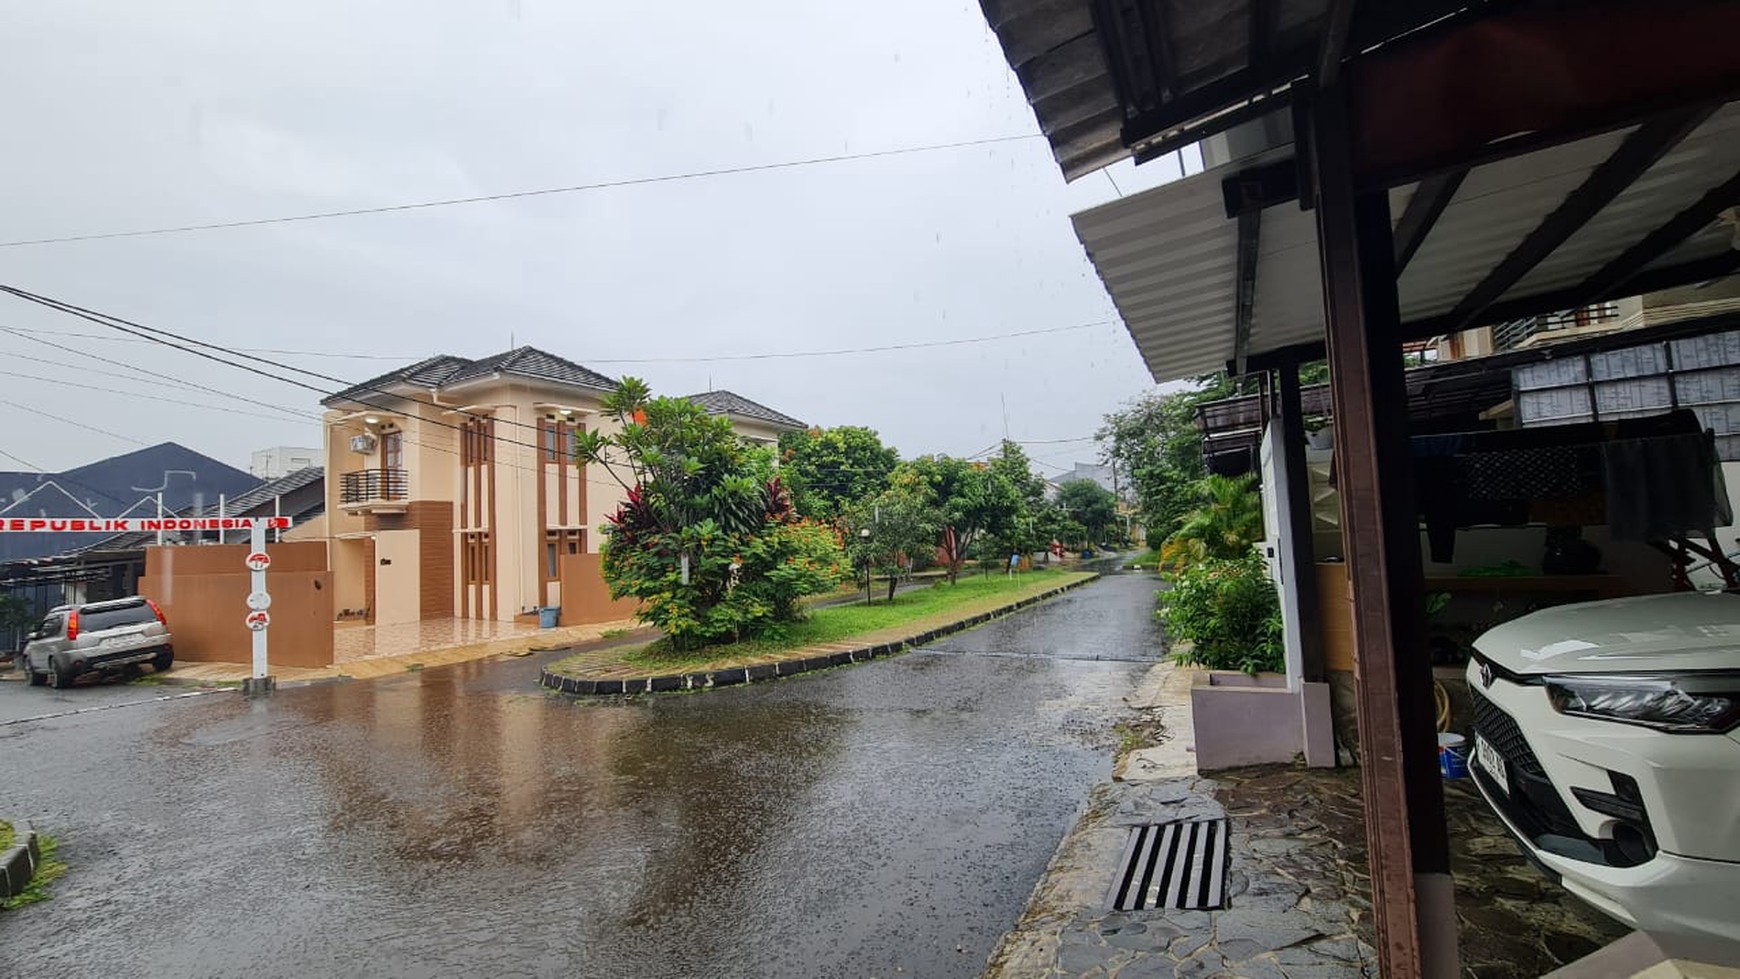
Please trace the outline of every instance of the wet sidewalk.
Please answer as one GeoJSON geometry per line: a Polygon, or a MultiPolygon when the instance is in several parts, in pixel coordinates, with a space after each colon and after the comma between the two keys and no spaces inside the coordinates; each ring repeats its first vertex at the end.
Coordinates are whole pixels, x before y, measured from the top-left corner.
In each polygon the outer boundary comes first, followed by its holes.
{"type": "MultiPolygon", "coordinates": [[[[1158,665],[1131,702],[1150,720],[1164,718],[1159,747],[1131,753],[1119,766],[1120,780],[1094,787],[1086,813],[1061,845],[1016,929],[998,946],[984,975],[990,979],[1066,977],[1078,979],[1195,979],[1203,976],[1248,979],[1339,979],[1377,975],[1370,926],[1369,883],[1358,771],[1269,766],[1196,776],[1191,769],[1186,671],[1158,665]],[[1227,906],[1221,911],[1113,911],[1110,893],[1133,828],[1145,824],[1227,817],[1228,823],[1227,906]]],[[[1618,925],[1577,901],[1529,866],[1484,802],[1465,782],[1451,782],[1445,790],[1455,873],[1463,974],[1480,979],[1537,978],[1626,934],[1618,925]]]]}
{"type": "MultiPolygon", "coordinates": [[[[627,619],[615,622],[544,629],[505,623],[466,623],[462,620],[440,620],[389,626],[339,626],[335,638],[335,664],[324,668],[271,667],[271,672],[282,685],[340,679],[370,679],[502,656],[524,655],[532,651],[578,645],[642,628],[636,620],[627,619]]],[[[239,682],[252,674],[250,664],[221,662],[178,662],[162,681],[169,684],[208,685],[239,682]]]]}

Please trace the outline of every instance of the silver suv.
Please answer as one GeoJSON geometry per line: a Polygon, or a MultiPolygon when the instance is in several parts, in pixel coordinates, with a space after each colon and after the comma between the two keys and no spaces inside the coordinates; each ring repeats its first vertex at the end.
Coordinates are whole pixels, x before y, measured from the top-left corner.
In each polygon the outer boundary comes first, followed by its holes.
{"type": "Polygon", "coordinates": [[[83,673],[97,671],[109,672],[148,662],[159,673],[169,670],[173,662],[171,636],[161,610],[150,599],[136,597],[74,606],[60,606],[50,611],[29,637],[22,653],[22,663],[32,685],[50,684],[56,688],[67,688],[83,673]]]}

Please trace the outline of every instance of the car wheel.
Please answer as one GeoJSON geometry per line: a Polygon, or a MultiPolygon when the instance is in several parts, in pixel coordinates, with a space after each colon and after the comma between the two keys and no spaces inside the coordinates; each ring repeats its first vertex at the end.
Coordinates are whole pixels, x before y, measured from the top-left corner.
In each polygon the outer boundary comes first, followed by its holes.
{"type": "Polygon", "coordinates": [[[154,673],[164,673],[171,669],[174,658],[172,650],[164,650],[152,658],[151,663],[154,673]]]}
{"type": "Polygon", "coordinates": [[[67,671],[62,663],[52,656],[49,661],[49,670],[47,676],[48,684],[56,689],[65,689],[71,687],[77,675],[67,671]]]}
{"type": "Polygon", "coordinates": [[[29,685],[34,686],[42,686],[46,684],[48,680],[48,675],[44,673],[28,669],[28,664],[26,667],[29,685]]]}

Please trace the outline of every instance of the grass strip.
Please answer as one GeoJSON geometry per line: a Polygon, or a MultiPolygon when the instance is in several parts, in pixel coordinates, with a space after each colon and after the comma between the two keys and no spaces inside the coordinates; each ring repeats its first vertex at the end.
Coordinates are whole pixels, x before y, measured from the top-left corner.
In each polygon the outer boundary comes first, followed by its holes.
{"type": "Polygon", "coordinates": [[[812,610],[804,621],[782,624],[774,632],[751,641],[679,652],[671,649],[665,640],[612,650],[583,652],[554,663],[548,669],[553,673],[584,677],[620,674],[620,667],[630,667],[645,676],[759,665],[784,659],[793,651],[821,644],[859,640],[871,645],[993,610],[1092,576],[1088,573],[1039,570],[1012,577],[1000,574],[964,576],[953,585],[942,582],[900,593],[891,602],[882,593],[870,604],[837,605],[812,610]]]}

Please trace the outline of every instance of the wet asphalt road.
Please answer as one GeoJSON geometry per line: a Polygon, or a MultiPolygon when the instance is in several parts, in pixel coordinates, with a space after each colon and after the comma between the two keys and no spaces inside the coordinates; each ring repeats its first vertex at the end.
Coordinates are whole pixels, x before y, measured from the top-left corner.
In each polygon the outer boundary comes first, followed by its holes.
{"type": "Polygon", "coordinates": [[[139,704],[179,689],[112,686],[53,692],[0,683],[0,810],[29,817],[59,836],[71,869],[47,903],[0,915],[0,976],[231,976],[974,977],[1002,932],[1010,927],[1093,782],[1107,778],[1121,700],[1160,648],[1151,620],[1153,579],[1122,574],[902,657],[748,688],[612,702],[575,702],[536,689],[537,659],[475,664],[385,680],[291,689],[254,703],[229,693],[139,704]],[[127,705],[18,723],[13,718],[98,704],[127,705]]]}

